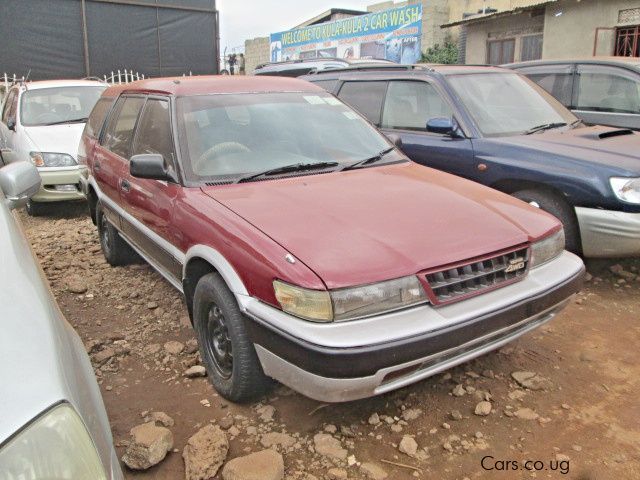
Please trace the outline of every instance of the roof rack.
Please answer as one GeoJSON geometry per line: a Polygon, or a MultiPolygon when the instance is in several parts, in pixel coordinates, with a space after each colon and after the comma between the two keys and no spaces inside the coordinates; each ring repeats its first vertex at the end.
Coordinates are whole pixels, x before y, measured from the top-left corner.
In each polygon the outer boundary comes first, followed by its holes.
{"type": "Polygon", "coordinates": [[[409,65],[395,64],[355,64],[342,68],[333,68],[321,70],[315,68],[310,71],[308,75],[315,75],[336,72],[354,71],[373,70],[402,70],[411,71],[418,70],[435,71],[431,66],[424,64],[413,64],[409,65]]]}

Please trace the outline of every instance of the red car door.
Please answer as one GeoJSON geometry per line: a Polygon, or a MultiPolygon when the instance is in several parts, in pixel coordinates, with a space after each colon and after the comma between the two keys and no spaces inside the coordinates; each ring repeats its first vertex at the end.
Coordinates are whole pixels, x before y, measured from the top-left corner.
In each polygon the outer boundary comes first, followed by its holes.
{"type": "Polygon", "coordinates": [[[146,98],[140,96],[121,96],[118,100],[110,117],[100,143],[94,150],[93,165],[93,175],[101,191],[108,200],[101,202],[109,219],[117,226],[121,225],[121,213],[124,209],[120,193],[123,181],[128,175],[128,163],[136,122],[146,98]]]}
{"type": "MultiPolygon", "coordinates": [[[[123,177],[124,186],[120,190],[120,195],[129,219],[122,224],[123,232],[142,250],[144,254],[174,280],[180,281],[182,265],[178,248],[179,243],[172,221],[176,200],[181,193],[181,186],[167,181],[138,178],[131,176],[128,170],[123,177]]],[[[174,165],[175,159],[174,143],[172,137],[170,106],[168,99],[161,97],[149,97],[140,116],[131,152],[132,156],[142,154],[161,154],[168,165],[174,165]]]]}

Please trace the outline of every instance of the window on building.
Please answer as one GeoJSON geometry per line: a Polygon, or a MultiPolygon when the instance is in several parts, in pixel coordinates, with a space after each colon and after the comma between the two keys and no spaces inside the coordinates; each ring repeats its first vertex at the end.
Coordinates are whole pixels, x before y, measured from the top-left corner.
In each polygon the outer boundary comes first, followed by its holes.
{"type": "Polygon", "coordinates": [[[374,124],[379,125],[381,115],[382,105],[387,85],[387,81],[382,81],[360,82],[352,81],[350,82],[345,82],[339,92],[339,98],[357,110],[374,124]]]}
{"type": "Polygon", "coordinates": [[[635,74],[616,67],[606,67],[594,65],[583,65],[578,67],[577,98],[577,109],[580,110],[640,114],[640,83],[635,74]]]}
{"type": "Polygon", "coordinates": [[[491,65],[498,65],[507,63],[511,63],[514,61],[515,43],[515,39],[507,39],[503,40],[497,40],[489,41],[487,47],[487,63],[491,65]]]}
{"type": "Polygon", "coordinates": [[[521,61],[537,60],[542,58],[543,37],[542,33],[537,35],[529,35],[522,37],[521,42],[521,61]]]}
{"type": "Polygon", "coordinates": [[[382,127],[425,131],[428,120],[441,117],[452,118],[452,111],[449,105],[432,84],[421,81],[391,81],[386,96],[382,120],[382,127]]]}
{"type": "Polygon", "coordinates": [[[616,33],[615,56],[640,57],[640,25],[629,27],[624,27],[616,29],[616,33]]]}

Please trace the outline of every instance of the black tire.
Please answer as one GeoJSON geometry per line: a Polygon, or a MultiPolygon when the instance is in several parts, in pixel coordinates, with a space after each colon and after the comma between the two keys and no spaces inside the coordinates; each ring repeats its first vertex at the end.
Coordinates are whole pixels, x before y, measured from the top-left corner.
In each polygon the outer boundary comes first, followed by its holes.
{"type": "Polygon", "coordinates": [[[100,243],[103,254],[108,263],[113,266],[120,266],[134,263],[138,257],[135,251],[122,239],[117,230],[108,220],[99,202],[96,208],[96,217],[100,243]]]}
{"type": "Polygon", "coordinates": [[[541,191],[532,189],[519,191],[512,194],[515,197],[541,209],[555,216],[563,225],[565,233],[565,246],[566,250],[579,255],[581,254],[581,241],[576,217],[573,208],[559,196],[550,192],[541,191]]]}
{"type": "Polygon", "coordinates": [[[264,374],[254,347],[247,334],[244,323],[246,320],[241,312],[233,295],[220,275],[216,273],[211,273],[202,277],[197,284],[194,295],[193,306],[194,327],[198,338],[200,353],[210,381],[221,396],[233,402],[244,402],[265,394],[272,383],[271,379],[264,374]]]}
{"type": "Polygon", "coordinates": [[[28,200],[25,208],[28,215],[34,217],[40,216],[42,215],[44,210],[44,206],[43,205],[36,202],[31,201],[33,200],[28,200]]]}

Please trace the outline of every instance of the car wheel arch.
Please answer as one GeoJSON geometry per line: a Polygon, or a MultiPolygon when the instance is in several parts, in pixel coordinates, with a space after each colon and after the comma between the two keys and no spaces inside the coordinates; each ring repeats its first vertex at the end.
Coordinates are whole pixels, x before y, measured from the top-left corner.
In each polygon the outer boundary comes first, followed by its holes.
{"type": "Polygon", "coordinates": [[[556,188],[547,184],[529,180],[511,179],[502,179],[488,186],[494,189],[501,191],[508,194],[512,194],[524,190],[535,190],[556,196],[565,201],[569,206],[573,207],[572,201],[571,203],[567,194],[556,188]]]}
{"type": "Polygon", "coordinates": [[[230,262],[219,252],[211,247],[203,245],[197,245],[192,247],[187,251],[183,268],[182,279],[183,290],[189,313],[191,319],[193,322],[193,298],[198,281],[204,276],[210,273],[219,273],[228,287],[235,296],[248,296],[249,294],[242,280],[230,262]]]}

